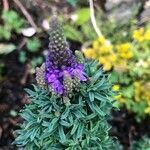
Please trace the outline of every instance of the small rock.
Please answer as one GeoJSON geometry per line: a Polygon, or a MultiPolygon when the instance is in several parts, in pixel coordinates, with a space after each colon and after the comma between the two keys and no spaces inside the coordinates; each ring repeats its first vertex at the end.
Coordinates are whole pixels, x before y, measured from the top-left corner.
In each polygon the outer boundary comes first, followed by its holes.
{"type": "Polygon", "coordinates": [[[150,21],[150,0],[149,0],[145,2],[144,10],[141,15],[140,18],[141,18],[140,21],[141,24],[145,22],[150,21]]]}
{"type": "Polygon", "coordinates": [[[107,0],[106,4],[105,5],[107,13],[108,18],[113,21],[115,20],[116,21],[121,23],[125,23],[135,15],[136,9],[137,11],[141,3],[141,1],[139,0],[107,0]]]}
{"type": "Polygon", "coordinates": [[[50,26],[48,20],[45,19],[44,21],[43,19],[42,26],[45,30],[49,30],[50,28],[50,26]]]}
{"type": "Polygon", "coordinates": [[[35,28],[31,27],[27,28],[22,29],[22,31],[21,31],[24,36],[29,37],[33,36],[36,32],[35,28]]]}

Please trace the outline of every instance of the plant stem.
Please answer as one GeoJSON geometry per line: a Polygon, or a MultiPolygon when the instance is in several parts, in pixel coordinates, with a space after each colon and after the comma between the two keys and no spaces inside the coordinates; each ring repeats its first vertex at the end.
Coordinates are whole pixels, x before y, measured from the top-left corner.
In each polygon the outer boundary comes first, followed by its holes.
{"type": "Polygon", "coordinates": [[[95,16],[94,11],[93,0],[89,0],[90,8],[90,15],[92,24],[95,30],[95,31],[99,37],[103,36],[101,31],[100,30],[97,25],[95,16]]]}

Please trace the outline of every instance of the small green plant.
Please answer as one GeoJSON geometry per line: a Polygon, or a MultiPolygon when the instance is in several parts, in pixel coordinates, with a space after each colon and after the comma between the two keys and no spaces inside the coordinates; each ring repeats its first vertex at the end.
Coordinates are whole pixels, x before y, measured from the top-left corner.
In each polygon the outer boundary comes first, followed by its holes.
{"type": "Polygon", "coordinates": [[[29,52],[37,52],[39,49],[41,45],[41,41],[40,43],[39,39],[35,38],[31,39],[29,39],[27,40],[27,44],[26,45],[29,52]]]}
{"type": "Polygon", "coordinates": [[[90,61],[83,58],[82,52],[76,51],[75,56],[69,48],[63,35],[62,28],[58,23],[56,18],[52,18],[51,24],[49,50],[45,63],[43,63],[41,67],[36,69],[36,78],[38,85],[33,85],[33,89],[25,89],[31,102],[30,104],[25,106],[21,113],[22,118],[24,118],[24,122],[21,127],[16,133],[17,136],[15,142],[18,147],[23,147],[27,150],[80,150],[105,150],[116,149],[113,141],[109,134],[110,127],[107,122],[112,106],[113,101],[112,97],[114,94],[111,89],[111,85],[109,82],[109,75],[104,73],[102,69],[96,61],[90,61]]]}
{"type": "Polygon", "coordinates": [[[146,137],[144,137],[138,141],[134,142],[133,143],[131,147],[131,150],[150,150],[150,138],[146,137]]]}
{"type": "Polygon", "coordinates": [[[17,33],[19,33],[21,29],[25,22],[24,19],[21,18],[16,11],[12,10],[8,11],[3,11],[2,14],[1,19],[2,17],[3,25],[0,25],[0,39],[4,39],[9,40],[11,37],[12,30],[13,31],[17,33]]]}

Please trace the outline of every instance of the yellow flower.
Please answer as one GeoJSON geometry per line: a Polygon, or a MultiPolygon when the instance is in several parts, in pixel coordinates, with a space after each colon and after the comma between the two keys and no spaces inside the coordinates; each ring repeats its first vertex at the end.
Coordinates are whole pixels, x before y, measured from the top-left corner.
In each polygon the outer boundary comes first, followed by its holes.
{"type": "Polygon", "coordinates": [[[129,43],[124,43],[122,44],[118,44],[116,48],[117,48],[118,53],[125,52],[131,48],[131,44],[129,43]]]}
{"type": "Polygon", "coordinates": [[[145,113],[150,114],[150,107],[148,107],[145,109],[145,113]]]}
{"type": "Polygon", "coordinates": [[[133,53],[134,52],[131,51],[127,52],[126,57],[126,59],[129,59],[133,57],[133,53]]]}
{"type": "Polygon", "coordinates": [[[120,54],[120,58],[121,57],[125,59],[129,59],[133,57],[133,54],[130,50],[129,52],[125,52],[120,54]]]}
{"type": "Polygon", "coordinates": [[[112,54],[111,56],[110,54],[110,59],[113,63],[116,62],[117,58],[118,57],[114,54],[112,54]]]}
{"type": "Polygon", "coordinates": [[[140,87],[141,85],[140,81],[135,81],[134,84],[135,87],[140,87]]]}
{"type": "Polygon", "coordinates": [[[100,57],[99,60],[100,63],[102,64],[105,71],[109,71],[112,67],[112,63],[108,61],[106,57],[100,57]]]}
{"type": "Polygon", "coordinates": [[[112,49],[112,46],[110,45],[102,45],[101,47],[100,45],[99,52],[101,54],[105,54],[109,53],[112,49]]]}
{"type": "Polygon", "coordinates": [[[118,95],[113,98],[115,99],[120,103],[125,103],[125,99],[123,98],[121,94],[118,95]]]}
{"type": "Polygon", "coordinates": [[[95,40],[92,45],[93,47],[93,49],[96,49],[94,50],[99,49],[100,45],[98,40],[95,40]]]}
{"type": "Polygon", "coordinates": [[[106,39],[102,36],[101,35],[98,39],[98,41],[102,44],[106,43],[106,39]]]}
{"type": "Polygon", "coordinates": [[[120,87],[120,85],[114,85],[112,88],[113,91],[119,91],[120,87]]]}
{"type": "Polygon", "coordinates": [[[93,58],[93,59],[97,57],[96,53],[95,53],[94,49],[90,48],[87,49],[83,51],[83,52],[85,56],[86,57],[90,59],[93,58]]]}
{"type": "Polygon", "coordinates": [[[133,39],[134,39],[140,42],[144,41],[145,37],[144,36],[144,28],[139,28],[141,29],[134,30],[133,33],[133,39]]]}
{"type": "Polygon", "coordinates": [[[116,49],[117,47],[118,56],[119,56],[125,59],[129,59],[133,57],[133,52],[131,50],[131,44],[129,43],[125,43],[121,44],[117,45],[116,49]]]}
{"type": "Polygon", "coordinates": [[[144,39],[146,40],[150,40],[150,29],[146,31],[144,35],[144,39]]]}
{"type": "MultiPolygon", "coordinates": [[[[150,101],[146,102],[148,103],[148,106],[150,106],[150,101]]],[[[149,100],[150,100],[150,99],[149,98],[149,100]]]]}
{"type": "Polygon", "coordinates": [[[113,65],[109,62],[108,62],[104,64],[104,70],[107,71],[111,70],[112,66],[113,65]]]}
{"type": "Polygon", "coordinates": [[[139,102],[141,99],[141,91],[142,93],[141,88],[141,82],[140,81],[136,81],[135,83],[134,81],[134,88],[135,86],[134,94],[135,92],[134,98],[135,96],[135,101],[139,102]]]}

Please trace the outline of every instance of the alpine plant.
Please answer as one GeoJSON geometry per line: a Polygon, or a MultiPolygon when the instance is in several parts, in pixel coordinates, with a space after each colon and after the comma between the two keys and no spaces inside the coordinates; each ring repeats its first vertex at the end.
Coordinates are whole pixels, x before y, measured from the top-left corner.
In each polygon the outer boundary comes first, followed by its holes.
{"type": "Polygon", "coordinates": [[[96,61],[86,60],[80,51],[72,52],[63,34],[63,30],[60,24],[58,23],[57,18],[53,17],[50,24],[50,33],[48,51],[45,61],[42,66],[36,69],[36,77],[37,85],[33,85],[33,89],[25,89],[31,102],[21,111],[21,116],[24,120],[24,122],[19,130],[15,132],[16,138],[15,143],[18,147],[22,147],[26,150],[107,150],[114,149],[114,143],[109,134],[110,127],[107,122],[112,106],[114,93],[111,90],[112,88],[109,82],[109,75],[104,73],[102,69],[96,61]]]}

